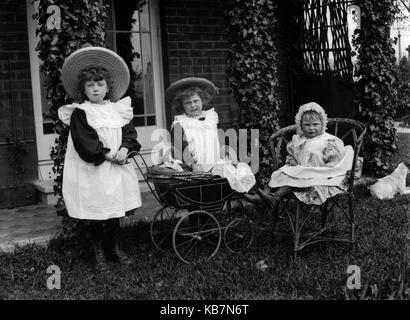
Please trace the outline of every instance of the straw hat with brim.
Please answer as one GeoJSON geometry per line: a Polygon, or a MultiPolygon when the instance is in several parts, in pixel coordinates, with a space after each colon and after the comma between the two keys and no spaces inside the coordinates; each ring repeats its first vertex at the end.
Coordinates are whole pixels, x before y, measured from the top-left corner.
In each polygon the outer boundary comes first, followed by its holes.
{"type": "Polygon", "coordinates": [[[213,98],[218,92],[218,88],[210,81],[204,78],[192,77],[187,77],[174,82],[170,85],[166,91],[165,96],[167,101],[170,102],[174,99],[177,93],[188,88],[193,87],[198,87],[207,92],[213,98]]]}
{"type": "Polygon", "coordinates": [[[81,71],[86,68],[97,67],[106,69],[111,78],[110,97],[112,101],[118,101],[124,95],[128,88],[130,80],[130,75],[128,67],[123,59],[116,53],[108,49],[101,47],[85,47],[73,52],[65,61],[62,68],[62,83],[68,94],[73,98],[78,98],[79,93],[78,85],[79,81],[78,77],[81,71]]]}

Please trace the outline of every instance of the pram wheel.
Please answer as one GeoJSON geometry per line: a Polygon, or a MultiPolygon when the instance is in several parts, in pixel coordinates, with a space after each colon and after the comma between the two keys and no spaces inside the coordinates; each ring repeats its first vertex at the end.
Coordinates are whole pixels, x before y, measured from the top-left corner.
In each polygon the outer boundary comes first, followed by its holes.
{"type": "Polygon", "coordinates": [[[162,207],[154,216],[151,222],[150,228],[150,232],[151,238],[155,247],[161,251],[163,251],[167,246],[170,247],[172,236],[172,232],[174,228],[178,221],[175,209],[169,209],[162,207]]]}
{"type": "Polygon", "coordinates": [[[191,212],[179,220],[174,229],[172,241],[174,250],[179,258],[185,263],[189,264],[203,260],[208,260],[214,256],[218,250],[221,242],[221,228],[216,218],[211,214],[205,211],[199,210],[191,212]]]}
{"type": "Polygon", "coordinates": [[[224,242],[227,249],[233,253],[237,253],[245,249],[249,248],[253,240],[254,234],[253,228],[250,222],[244,219],[235,219],[229,223],[226,227],[224,233],[224,242]]]}

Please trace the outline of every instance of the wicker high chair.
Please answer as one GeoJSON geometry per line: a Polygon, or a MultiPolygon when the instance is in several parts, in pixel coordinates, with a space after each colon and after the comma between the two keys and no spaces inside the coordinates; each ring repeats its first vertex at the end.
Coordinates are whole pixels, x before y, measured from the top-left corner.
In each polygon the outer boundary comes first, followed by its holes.
{"type": "MultiPolygon", "coordinates": [[[[300,250],[311,244],[323,241],[338,241],[351,243],[355,243],[355,218],[353,206],[353,200],[354,196],[353,189],[354,182],[358,177],[357,173],[359,164],[358,159],[366,130],[366,126],[362,123],[355,120],[343,118],[330,118],[328,121],[327,132],[336,136],[343,140],[345,145],[351,145],[354,150],[354,156],[351,170],[347,171],[345,181],[348,186],[346,191],[331,198],[321,205],[307,205],[298,200],[293,193],[285,197],[274,213],[274,233],[284,235],[278,232],[278,217],[286,213],[291,231],[290,233],[293,238],[295,259],[300,250]],[[331,217],[347,221],[350,227],[350,231],[344,233],[344,236],[325,234],[331,231],[327,227],[327,222],[331,217]],[[316,217],[315,213],[319,213],[321,217],[321,221],[316,223],[312,231],[312,224],[316,217]],[[308,233],[304,228],[311,228],[308,233]],[[339,214],[335,216],[336,208],[339,214]]],[[[273,171],[284,165],[286,156],[286,146],[296,132],[296,125],[291,125],[278,130],[269,139],[273,162],[273,171]]],[[[338,220],[335,225],[339,226],[338,220]]]]}

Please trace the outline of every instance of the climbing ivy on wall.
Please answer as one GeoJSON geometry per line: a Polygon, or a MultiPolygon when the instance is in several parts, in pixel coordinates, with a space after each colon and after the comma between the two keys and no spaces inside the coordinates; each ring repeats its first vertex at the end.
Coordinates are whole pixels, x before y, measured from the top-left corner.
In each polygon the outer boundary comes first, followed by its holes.
{"type": "Polygon", "coordinates": [[[231,0],[226,14],[229,20],[228,33],[228,39],[230,46],[228,50],[228,66],[227,73],[229,77],[229,81],[240,110],[238,122],[241,129],[259,129],[260,150],[258,180],[264,184],[268,181],[272,172],[269,139],[270,135],[279,128],[278,115],[280,101],[277,94],[278,79],[277,74],[279,55],[274,31],[277,21],[275,17],[275,0],[231,0]]]}
{"type": "Polygon", "coordinates": [[[356,87],[355,101],[358,107],[359,120],[365,123],[368,130],[364,142],[364,155],[365,159],[364,170],[377,175],[382,175],[392,170],[389,158],[396,150],[397,136],[393,121],[397,106],[396,75],[394,65],[395,59],[393,45],[393,41],[390,37],[390,28],[398,11],[394,0],[360,0],[356,2],[361,7],[361,29],[355,32],[354,45],[358,54],[357,69],[356,76],[360,77],[356,87]]]}

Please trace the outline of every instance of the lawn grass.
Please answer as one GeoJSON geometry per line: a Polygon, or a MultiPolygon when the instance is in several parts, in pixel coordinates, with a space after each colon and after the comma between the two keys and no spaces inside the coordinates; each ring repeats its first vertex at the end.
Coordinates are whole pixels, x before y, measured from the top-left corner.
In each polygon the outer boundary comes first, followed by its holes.
{"type": "MultiPolygon", "coordinates": [[[[258,230],[252,246],[240,254],[233,254],[221,246],[217,254],[209,261],[193,266],[182,263],[170,248],[163,253],[157,251],[151,243],[148,225],[142,224],[124,229],[123,242],[128,253],[134,257],[135,262],[130,268],[112,264],[108,273],[104,274],[95,273],[89,258],[90,254],[89,245],[78,242],[67,243],[57,239],[46,248],[35,245],[20,246],[13,254],[0,253],[0,299],[211,299],[396,299],[410,299],[410,284],[406,240],[410,208],[410,196],[399,196],[393,201],[376,201],[365,193],[354,200],[357,219],[357,243],[351,247],[345,244],[325,243],[310,246],[303,250],[295,261],[293,256],[292,243],[283,237],[274,247],[270,231],[258,230]],[[46,289],[47,267],[54,264],[60,266],[62,273],[61,290],[50,290],[46,289]],[[346,290],[348,265],[358,265],[361,271],[361,289],[346,290]],[[264,271],[257,268],[255,263],[264,260],[268,268],[264,271]]],[[[399,134],[399,151],[392,160],[398,163],[410,156],[410,135],[399,134]]]]}
{"type": "Polygon", "coordinates": [[[410,162],[410,133],[398,133],[398,143],[397,148],[398,146],[398,151],[392,156],[391,161],[392,163],[396,165],[403,161],[405,161],[410,162]]]}

